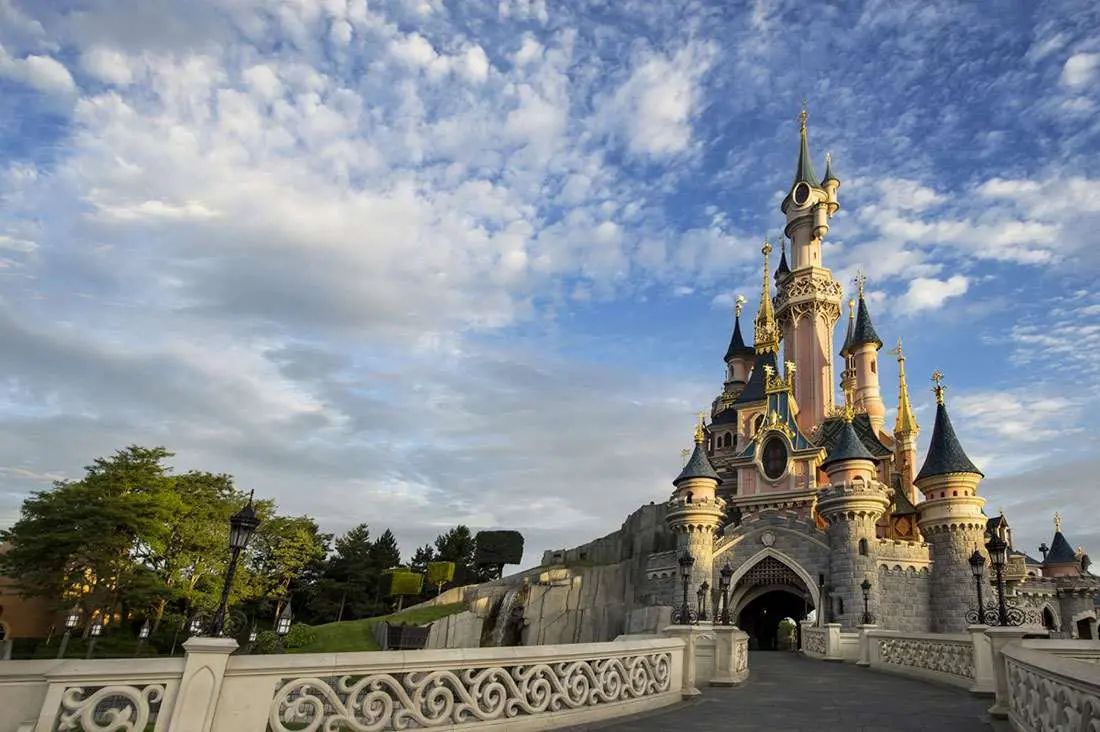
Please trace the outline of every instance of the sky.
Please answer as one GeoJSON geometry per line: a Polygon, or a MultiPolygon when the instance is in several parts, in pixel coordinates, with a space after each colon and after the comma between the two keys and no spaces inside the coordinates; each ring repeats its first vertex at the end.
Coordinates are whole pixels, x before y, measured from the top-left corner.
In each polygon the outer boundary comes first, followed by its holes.
{"type": "MultiPolygon", "coordinates": [[[[638,505],[667,498],[698,413],[720,392],[735,295],[759,302],[761,240],[783,229],[778,206],[795,172],[801,99],[808,100],[810,145],[819,171],[829,150],[842,188],[822,257],[846,288],[861,268],[875,325],[888,347],[902,336],[924,454],[935,411],[928,375],[943,370],[950,413],[965,449],[984,472],[988,514],[1004,509],[1018,545],[1034,555],[1061,511],[1068,540],[1100,554],[1100,292],[1100,4],[1093,2],[831,2],[769,2],[334,0],[0,0],[0,509],[0,527],[16,520],[22,498],[129,444],[169,447],[176,468],[232,473],[240,487],[277,500],[281,512],[312,515],[327,532],[363,523],[395,531],[405,555],[455,523],[522,531],[530,565],[547,549],[572,546],[616,529],[638,505]]],[[[896,404],[896,364],[883,348],[880,371],[888,406],[896,404]]]]}

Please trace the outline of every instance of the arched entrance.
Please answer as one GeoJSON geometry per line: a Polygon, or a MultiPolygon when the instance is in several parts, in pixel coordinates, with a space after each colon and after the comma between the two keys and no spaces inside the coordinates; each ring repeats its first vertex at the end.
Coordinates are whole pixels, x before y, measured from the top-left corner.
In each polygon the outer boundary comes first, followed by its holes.
{"type": "Polygon", "coordinates": [[[766,555],[755,562],[735,580],[730,604],[735,611],[738,627],[750,636],[750,649],[775,650],[780,647],[779,625],[786,617],[798,624],[815,606],[815,597],[800,573],[774,555],[766,555]]]}

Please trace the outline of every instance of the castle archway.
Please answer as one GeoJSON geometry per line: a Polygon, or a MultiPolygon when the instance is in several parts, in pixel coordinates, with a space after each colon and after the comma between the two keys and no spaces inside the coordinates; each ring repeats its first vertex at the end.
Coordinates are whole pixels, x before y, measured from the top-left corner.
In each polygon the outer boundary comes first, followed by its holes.
{"type": "Polygon", "coordinates": [[[731,579],[730,613],[741,629],[750,635],[750,647],[762,649],[776,649],[779,644],[778,624],[786,617],[796,622],[806,618],[808,612],[818,607],[818,588],[805,570],[789,557],[771,547],[767,547],[740,566],[731,579]]]}

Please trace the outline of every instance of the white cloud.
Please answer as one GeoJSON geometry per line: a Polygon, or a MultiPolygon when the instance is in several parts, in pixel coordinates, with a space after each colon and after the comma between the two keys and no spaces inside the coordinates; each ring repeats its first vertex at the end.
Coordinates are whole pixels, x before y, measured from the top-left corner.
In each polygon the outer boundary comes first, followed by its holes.
{"type": "Polygon", "coordinates": [[[132,83],[135,73],[127,56],[113,49],[102,47],[95,47],[84,52],[81,56],[81,68],[101,82],[123,86],[132,83]]]}
{"type": "Polygon", "coordinates": [[[920,212],[945,202],[945,197],[931,188],[913,180],[897,179],[885,179],[879,183],[884,201],[899,209],[920,212]]]}
{"type": "Polygon", "coordinates": [[[945,280],[940,280],[929,278],[917,278],[912,281],[901,299],[900,308],[911,315],[921,311],[939,309],[951,298],[960,296],[966,293],[969,287],[969,279],[962,275],[955,275],[945,280]]]}
{"type": "Polygon", "coordinates": [[[1097,77],[1097,73],[1100,69],[1100,53],[1076,53],[1068,58],[1064,64],[1061,79],[1063,84],[1072,88],[1079,88],[1093,83],[1097,77]]]}
{"type": "Polygon", "coordinates": [[[76,88],[74,80],[68,70],[63,64],[52,57],[32,54],[22,59],[15,59],[7,55],[4,49],[0,46],[0,75],[28,85],[45,94],[60,95],[67,96],[74,92],[76,88]]]}

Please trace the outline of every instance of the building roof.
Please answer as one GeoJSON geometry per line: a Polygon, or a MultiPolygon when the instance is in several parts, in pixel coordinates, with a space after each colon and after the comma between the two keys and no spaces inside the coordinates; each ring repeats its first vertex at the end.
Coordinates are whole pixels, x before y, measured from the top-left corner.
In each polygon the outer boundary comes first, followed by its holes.
{"type": "Polygon", "coordinates": [[[714,416],[711,423],[712,427],[733,424],[735,426],[738,420],[737,415],[737,410],[730,406],[720,411],[716,414],[714,416]]]}
{"type": "Polygon", "coordinates": [[[851,341],[846,343],[846,347],[851,348],[866,344],[874,344],[880,350],[883,344],[873,326],[866,302],[861,292],[859,298],[856,319],[851,341]]]}
{"type": "Polygon", "coordinates": [[[874,461],[875,457],[864,445],[854,428],[852,422],[842,419],[842,425],[839,430],[836,438],[827,453],[826,459],[820,464],[823,469],[834,464],[850,460],[859,460],[874,461]]]}
{"type": "Polygon", "coordinates": [[[745,343],[741,330],[740,321],[740,315],[735,315],[735,324],[732,336],[724,358],[727,363],[735,357],[755,357],[755,349],[745,343]]]}
{"type": "Polygon", "coordinates": [[[781,258],[774,276],[777,282],[792,271],[791,270],[788,264],[785,251],[785,240],[781,246],[781,258]]]}
{"type": "Polygon", "coordinates": [[[773,370],[777,369],[777,359],[774,351],[766,351],[757,355],[748,380],[744,389],[733,404],[747,404],[765,401],[766,397],[766,376],[764,366],[769,364],[773,370]]]}
{"type": "Polygon", "coordinates": [[[944,403],[940,401],[937,406],[936,416],[928,453],[923,465],[917,475],[915,481],[934,476],[952,473],[972,473],[984,477],[983,473],[971,462],[959,442],[952,425],[944,403]]]}
{"type": "Polygon", "coordinates": [[[695,478],[709,478],[719,482],[719,477],[708,458],[701,442],[696,442],[694,449],[691,456],[681,472],[673,482],[673,486],[678,486],[681,482],[695,478]]]}
{"type": "Polygon", "coordinates": [[[849,302],[849,315],[848,326],[845,338],[840,351],[840,355],[846,357],[848,356],[851,348],[854,332],[854,301],[850,299],[849,302]]]}
{"type": "Polygon", "coordinates": [[[1025,565],[1041,565],[1043,562],[1032,557],[1024,552],[1010,548],[1009,553],[1012,556],[1023,556],[1025,560],[1025,565]]]}
{"type": "Polygon", "coordinates": [[[919,512],[910,500],[908,496],[901,486],[901,475],[894,474],[894,486],[893,505],[891,513],[896,516],[918,514],[919,512]]]}
{"type": "Polygon", "coordinates": [[[832,165],[832,158],[831,153],[826,153],[826,164],[825,175],[823,179],[822,178],[823,182],[831,180],[835,180],[839,181],[839,179],[834,175],[832,165]]]}
{"type": "Polygon", "coordinates": [[[801,181],[805,181],[811,185],[816,187],[820,187],[820,183],[815,173],[809,149],[805,121],[804,116],[801,124],[800,149],[794,180],[792,184],[796,184],[801,181]]]}
{"type": "Polygon", "coordinates": [[[1041,563],[1045,566],[1050,565],[1079,564],[1079,560],[1075,552],[1060,530],[1055,533],[1045,560],[1041,563]]]}
{"type": "MultiPolygon", "coordinates": [[[[852,425],[864,446],[875,458],[882,458],[892,455],[893,451],[882,443],[875,434],[870,422],[869,416],[865,413],[859,413],[853,418],[852,425]]],[[[844,422],[843,417],[835,416],[826,419],[822,424],[817,436],[817,444],[826,449],[827,453],[832,450],[833,446],[838,439],[844,422]]]]}

